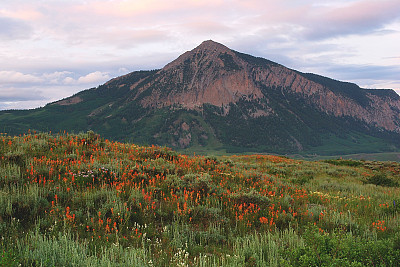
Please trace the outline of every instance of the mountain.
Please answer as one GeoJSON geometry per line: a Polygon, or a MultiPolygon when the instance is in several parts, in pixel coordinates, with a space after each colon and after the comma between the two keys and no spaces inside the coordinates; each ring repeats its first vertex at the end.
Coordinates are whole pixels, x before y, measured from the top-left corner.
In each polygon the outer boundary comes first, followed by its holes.
{"type": "Polygon", "coordinates": [[[167,145],[179,149],[203,152],[207,151],[293,153],[339,154],[366,152],[398,151],[400,142],[400,97],[392,90],[368,90],[351,83],[342,82],[314,74],[293,70],[271,61],[234,51],[221,44],[210,40],[204,42],[194,49],[183,54],[162,69],[147,71],[137,71],[113,79],[101,86],[83,91],[75,95],[34,110],[0,111],[0,129],[12,134],[25,133],[28,129],[42,131],[83,131],[92,130],[107,138],[145,144],[167,145]]]}

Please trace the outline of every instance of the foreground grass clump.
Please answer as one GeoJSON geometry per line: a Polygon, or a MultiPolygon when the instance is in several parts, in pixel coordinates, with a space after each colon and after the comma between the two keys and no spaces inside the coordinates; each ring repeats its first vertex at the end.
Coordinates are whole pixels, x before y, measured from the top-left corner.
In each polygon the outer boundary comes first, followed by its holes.
{"type": "Polygon", "coordinates": [[[400,260],[400,193],[399,184],[400,165],[396,163],[340,160],[309,162],[268,155],[212,157],[181,155],[165,147],[143,147],[104,140],[92,132],[76,135],[29,134],[17,137],[0,135],[0,266],[142,266],[396,266],[400,260]]]}

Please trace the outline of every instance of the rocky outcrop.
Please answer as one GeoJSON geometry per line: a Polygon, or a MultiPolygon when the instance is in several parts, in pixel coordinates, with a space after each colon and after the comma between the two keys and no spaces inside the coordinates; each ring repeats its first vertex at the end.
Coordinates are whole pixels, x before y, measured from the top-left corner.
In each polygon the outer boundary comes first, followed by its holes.
{"type": "Polygon", "coordinates": [[[369,93],[365,90],[364,94],[369,101],[364,105],[345,95],[337,93],[334,89],[306,78],[300,73],[273,62],[255,65],[238,56],[236,52],[221,44],[209,40],[204,42],[193,50],[186,52],[157,72],[151,80],[141,80],[130,86],[135,93],[134,99],[140,98],[141,104],[145,107],[157,108],[174,105],[178,105],[187,109],[201,109],[203,104],[207,103],[219,107],[225,107],[242,99],[260,102],[261,99],[265,100],[263,107],[249,112],[249,116],[255,118],[274,114],[273,110],[267,105],[268,95],[263,92],[261,87],[280,90],[285,94],[294,94],[306,100],[308,104],[330,115],[338,117],[348,116],[365,122],[370,125],[379,127],[386,130],[400,132],[400,103],[399,99],[384,99],[379,96],[369,93]]]}
{"type": "Polygon", "coordinates": [[[231,103],[235,103],[242,98],[256,99],[264,97],[260,89],[256,87],[246,68],[246,62],[236,57],[235,53],[223,45],[210,41],[205,41],[198,47],[191,51],[185,53],[174,61],[168,64],[156,74],[157,78],[150,83],[149,82],[136,90],[143,92],[152,88],[152,94],[144,98],[141,103],[145,106],[151,106],[156,107],[177,104],[189,109],[201,107],[205,102],[220,107],[231,103]]]}
{"type": "Polygon", "coordinates": [[[367,92],[364,93],[370,100],[366,106],[361,105],[351,98],[335,93],[326,87],[313,81],[308,80],[296,72],[281,66],[275,66],[267,68],[258,68],[253,71],[252,75],[255,81],[263,84],[268,87],[276,88],[280,88],[290,93],[294,93],[306,98],[311,105],[314,105],[322,111],[337,117],[348,116],[361,120],[367,123],[387,130],[400,132],[400,102],[398,99],[382,98],[367,92]]]}
{"type": "Polygon", "coordinates": [[[77,96],[73,96],[75,97],[72,97],[62,100],[55,102],[54,104],[58,105],[65,106],[71,105],[79,103],[83,101],[83,99],[77,96]]]}

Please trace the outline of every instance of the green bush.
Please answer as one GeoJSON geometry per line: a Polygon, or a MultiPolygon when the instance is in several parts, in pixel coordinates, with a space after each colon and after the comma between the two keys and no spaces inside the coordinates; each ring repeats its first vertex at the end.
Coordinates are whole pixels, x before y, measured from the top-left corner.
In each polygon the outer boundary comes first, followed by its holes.
{"type": "Polygon", "coordinates": [[[317,227],[309,227],[303,235],[306,245],[305,247],[295,249],[292,251],[286,251],[287,255],[290,259],[291,264],[295,266],[396,266],[400,260],[400,251],[394,248],[394,245],[397,241],[393,238],[385,240],[368,239],[355,236],[352,233],[346,232],[321,233],[317,227]]]}
{"type": "Polygon", "coordinates": [[[392,187],[396,187],[400,185],[397,182],[390,178],[384,173],[378,173],[370,177],[365,180],[365,183],[377,185],[381,186],[392,187]]]}
{"type": "Polygon", "coordinates": [[[363,165],[364,163],[360,161],[352,160],[337,159],[335,160],[324,160],[324,162],[332,164],[338,166],[344,166],[357,167],[363,165]]]}

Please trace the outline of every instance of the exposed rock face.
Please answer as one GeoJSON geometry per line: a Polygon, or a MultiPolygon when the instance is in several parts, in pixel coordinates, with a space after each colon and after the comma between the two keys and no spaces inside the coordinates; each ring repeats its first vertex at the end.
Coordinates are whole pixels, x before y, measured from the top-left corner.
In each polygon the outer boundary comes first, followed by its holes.
{"type": "Polygon", "coordinates": [[[286,91],[298,94],[305,98],[309,99],[310,104],[317,106],[322,111],[337,117],[348,116],[362,120],[367,123],[392,131],[400,132],[400,120],[399,116],[400,110],[400,102],[398,97],[383,99],[370,93],[365,92],[366,97],[371,100],[366,106],[362,106],[351,98],[335,93],[328,88],[318,83],[309,80],[294,71],[281,66],[274,66],[267,69],[263,68],[254,69],[252,74],[255,81],[259,82],[269,87],[279,87],[286,91]]]}
{"type": "Polygon", "coordinates": [[[161,106],[177,104],[189,109],[195,108],[207,103],[217,106],[221,106],[237,102],[240,98],[245,97],[252,99],[262,98],[263,96],[259,88],[257,88],[249,75],[246,62],[237,57],[233,51],[222,45],[211,41],[206,41],[193,50],[185,53],[175,60],[167,65],[156,74],[157,78],[137,90],[144,91],[149,88],[157,85],[150,96],[145,97],[142,101],[143,106],[161,106]]]}
{"type": "Polygon", "coordinates": [[[369,100],[366,105],[362,105],[352,98],[338,93],[324,85],[306,78],[300,73],[275,63],[255,65],[238,56],[237,52],[233,51],[221,44],[211,41],[206,41],[191,51],[186,52],[157,72],[152,80],[143,79],[131,86],[131,90],[136,91],[134,99],[141,98],[141,104],[145,107],[159,108],[176,104],[188,109],[201,109],[202,105],[206,103],[221,107],[226,106],[231,103],[236,103],[241,99],[252,101],[264,100],[262,107],[249,113],[251,117],[269,116],[275,112],[266,104],[269,100],[268,94],[264,93],[260,85],[287,93],[296,94],[321,111],[337,117],[349,116],[375,126],[392,131],[400,132],[400,120],[399,116],[400,106],[400,98],[384,99],[371,93],[363,92],[369,100]]]}
{"type": "Polygon", "coordinates": [[[71,105],[79,103],[83,101],[83,99],[77,96],[69,98],[62,100],[58,101],[53,104],[55,104],[64,106],[71,105]]]}

